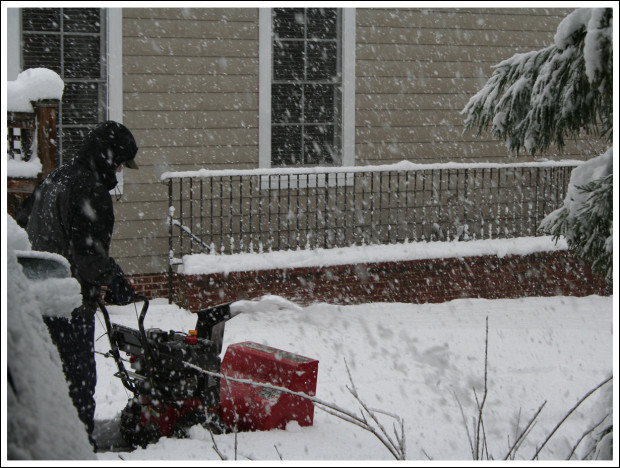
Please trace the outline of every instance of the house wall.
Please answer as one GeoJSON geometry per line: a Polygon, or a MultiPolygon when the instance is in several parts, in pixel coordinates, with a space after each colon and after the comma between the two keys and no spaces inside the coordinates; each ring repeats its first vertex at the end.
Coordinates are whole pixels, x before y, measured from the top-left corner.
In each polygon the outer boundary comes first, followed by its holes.
{"type": "Polygon", "coordinates": [[[208,9],[144,8],[124,8],[123,13],[123,54],[124,122],[133,132],[140,148],[137,158],[140,169],[136,171],[125,170],[123,199],[115,206],[117,220],[111,251],[127,273],[167,271],[168,231],[166,220],[168,205],[168,189],[160,181],[161,174],[166,171],[189,170],[205,167],[213,169],[236,168],[256,168],[258,163],[258,10],[245,8],[208,9]]]}
{"type": "MultiPolygon", "coordinates": [[[[111,251],[128,274],[166,272],[168,259],[167,188],[159,181],[162,172],[199,169],[258,168],[259,39],[258,8],[190,9],[127,8],[123,10],[123,122],[133,131],[140,148],[137,159],[141,169],[136,171],[125,170],[123,196],[115,205],[117,220],[111,251]]],[[[405,160],[416,162],[508,161],[508,154],[503,144],[492,140],[489,135],[462,134],[464,118],[459,112],[492,74],[492,66],[516,53],[539,49],[551,43],[558,24],[572,10],[568,9],[356,9],[355,165],[383,164],[405,160]]],[[[569,148],[564,157],[582,159],[579,149],[569,148]]]]}

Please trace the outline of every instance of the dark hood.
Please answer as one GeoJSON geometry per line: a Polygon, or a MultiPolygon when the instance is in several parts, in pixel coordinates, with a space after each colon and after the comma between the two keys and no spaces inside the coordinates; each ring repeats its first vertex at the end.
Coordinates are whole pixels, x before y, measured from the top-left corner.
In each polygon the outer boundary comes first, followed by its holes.
{"type": "Polygon", "coordinates": [[[117,184],[116,171],[119,165],[128,160],[133,160],[137,154],[138,148],[132,133],[122,124],[112,121],[106,121],[98,125],[92,130],[87,135],[77,157],[82,163],[87,165],[95,174],[99,180],[108,190],[112,190],[117,184]]]}

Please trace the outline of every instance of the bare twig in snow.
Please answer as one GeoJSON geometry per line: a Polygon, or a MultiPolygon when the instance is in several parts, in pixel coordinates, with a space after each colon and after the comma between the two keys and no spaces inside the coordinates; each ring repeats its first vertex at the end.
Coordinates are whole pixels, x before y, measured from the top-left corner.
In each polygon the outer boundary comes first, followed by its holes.
{"type": "Polygon", "coordinates": [[[220,458],[223,461],[227,460],[227,457],[223,454],[221,452],[218,447],[216,442],[212,431],[209,426],[209,431],[213,444],[212,448],[220,458]]]}
{"type": "Polygon", "coordinates": [[[511,454],[516,452],[516,451],[529,432],[533,426],[534,422],[546,404],[546,400],[539,408],[526,426],[510,448],[504,459],[504,460],[508,460],[511,454]]]}
{"type": "Polygon", "coordinates": [[[453,394],[458,405],[460,410],[466,432],[469,442],[471,450],[472,455],[472,459],[475,459],[475,453],[473,443],[467,422],[467,419],[464,413],[463,407],[462,406],[455,392],[453,390],[453,394]]]}
{"type": "Polygon", "coordinates": [[[541,451],[551,438],[556,431],[577,408],[590,396],[595,392],[613,379],[613,376],[608,378],[597,386],[591,390],[579,400],[575,406],[571,409],[555,427],[547,437],[543,443],[538,449],[532,458],[532,461],[536,459],[541,451]]]}
{"type": "MultiPolygon", "coordinates": [[[[367,422],[366,418],[362,415],[364,426],[363,428],[375,435],[388,449],[396,459],[405,460],[404,432],[401,438],[396,435],[397,443],[390,437],[385,429],[376,416],[375,412],[367,407],[367,406],[361,399],[358,394],[349,369],[348,364],[345,358],[345,364],[352,388],[349,388],[349,390],[365,412],[373,421],[375,425],[379,428],[379,432],[367,422]]],[[[404,428],[403,422],[401,418],[395,415],[390,415],[401,423],[401,427],[404,428]]]]}
{"type": "MultiPolygon", "coordinates": [[[[475,443],[476,441],[476,448],[475,450],[476,460],[480,460],[482,457],[482,452],[483,448],[480,447],[481,435],[480,436],[481,430],[484,431],[483,422],[483,410],[488,394],[487,378],[488,372],[488,316],[486,322],[485,349],[484,364],[484,392],[482,402],[478,404],[478,416],[475,443]]],[[[483,446],[486,446],[486,438],[483,433],[484,440],[483,441],[483,446]]],[[[476,401],[479,402],[476,394],[476,401]]],[[[488,452],[487,457],[488,459],[488,452]]]]}

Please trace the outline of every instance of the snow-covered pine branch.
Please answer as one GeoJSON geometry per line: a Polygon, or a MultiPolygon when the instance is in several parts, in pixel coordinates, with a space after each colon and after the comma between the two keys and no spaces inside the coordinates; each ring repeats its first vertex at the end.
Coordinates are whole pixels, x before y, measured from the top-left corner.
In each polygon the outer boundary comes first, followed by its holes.
{"type": "Polygon", "coordinates": [[[567,16],[559,25],[553,44],[541,50],[516,55],[496,65],[494,73],[483,88],[472,97],[461,113],[465,115],[465,129],[475,128],[480,132],[490,127],[493,136],[506,142],[508,148],[515,153],[525,150],[533,154],[538,151],[544,151],[554,143],[561,149],[566,139],[584,132],[591,135],[604,135],[610,138],[613,124],[613,67],[612,9],[579,9],[567,16]]]}

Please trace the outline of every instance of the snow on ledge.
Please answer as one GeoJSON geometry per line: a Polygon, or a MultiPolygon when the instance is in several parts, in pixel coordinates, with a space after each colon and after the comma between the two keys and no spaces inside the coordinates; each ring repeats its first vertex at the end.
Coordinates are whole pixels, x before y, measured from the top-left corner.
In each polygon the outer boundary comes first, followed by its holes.
{"type": "Polygon", "coordinates": [[[16,80],[7,82],[7,112],[34,112],[31,101],[50,99],[61,99],[63,94],[64,87],[64,83],[58,74],[51,70],[44,68],[35,68],[25,70],[18,75],[16,80]]]}
{"type": "Polygon", "coordinates": [[[550,236],[472,241],[432,242],[422,242],[387,245],[357,246],[342,248],[270,252],[266,253],[252,253],[225,255],[201,254],[185,255],[179,273],[187,275],[222,273],[227,274],[231,272],[330,266],[446,258],[460,258],[474,256],[494,255],[501,258],[507,255],[526,255],[538,252],[564,250],[568,248],[563,238],[556,243],[550,236]]]}
{"type": "Polygon", "coordinates": [[[24,161],[12,159],[8,159],[7,164],[7,176],[13,178],[36,178],[42,170],[42,165],[39,159],[36,155],[33,155],[29,161],[24,161]]]}

